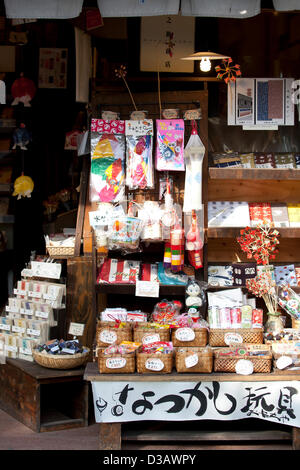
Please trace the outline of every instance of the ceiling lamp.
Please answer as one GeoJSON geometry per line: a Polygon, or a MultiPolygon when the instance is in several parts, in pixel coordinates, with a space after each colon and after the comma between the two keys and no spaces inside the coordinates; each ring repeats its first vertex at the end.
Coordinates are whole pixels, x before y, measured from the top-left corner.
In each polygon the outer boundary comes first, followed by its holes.
{"type": "Polygon", "coordinates": [[[220,54],[208,51],[209,52],[198,52],[190,55],[190,56],[183,58],[180,59],[183,60],[199,60],[200,62],[200,70],[204,72],[207,72],[211,70],[211,60],[220,60],[229,58],[229,56],[227,56],[220,54]]]}

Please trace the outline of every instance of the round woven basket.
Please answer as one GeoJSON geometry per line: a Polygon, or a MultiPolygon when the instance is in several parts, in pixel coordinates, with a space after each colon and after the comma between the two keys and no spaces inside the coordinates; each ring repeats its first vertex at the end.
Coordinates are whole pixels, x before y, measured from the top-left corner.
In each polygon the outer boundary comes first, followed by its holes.
{"type": "Polygon", "coordinates": [[[90,349],[85,347],[85,352],[72,355],[54,355],[46,354],[33,350],[32,354],[35,361],[40,365],[47,368],[58,369],[70,369],[78,367],[84,365],[88,360],[90,349]]]}

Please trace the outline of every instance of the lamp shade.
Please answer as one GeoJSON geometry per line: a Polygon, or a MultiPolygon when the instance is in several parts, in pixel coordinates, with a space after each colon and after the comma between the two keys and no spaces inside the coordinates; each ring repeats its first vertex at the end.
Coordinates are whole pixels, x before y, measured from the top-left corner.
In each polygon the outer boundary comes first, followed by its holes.
{"type": "Polygon", "coordinates": [[[229,56],[224,55],[212,52],[210,51],[206,51],[208,52],[197,52],[181,59],[182,60],[201,60],[205,58],[212,60],[220,60],[229,58],[229,56]]]}

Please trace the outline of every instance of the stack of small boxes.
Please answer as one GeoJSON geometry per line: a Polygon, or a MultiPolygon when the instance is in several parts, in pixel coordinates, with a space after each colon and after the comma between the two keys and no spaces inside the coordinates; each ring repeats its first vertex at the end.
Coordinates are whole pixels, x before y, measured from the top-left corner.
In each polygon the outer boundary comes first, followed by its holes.
{"type": "Polygon", "coordinates": [[[6,315],[0,317],[0,348],[6,357],[22,359],[33,362],[32,350],[36,345],[46,342],[49,338],[50,327],[58,325],[54,320],[53,308],[62,308],[62,302],[66,292],[66,285],[58,283],[23,279],[17,282],[17,288],[14,289],[14,295],[8,299],[8,304],[6,307],[6,315]]]}

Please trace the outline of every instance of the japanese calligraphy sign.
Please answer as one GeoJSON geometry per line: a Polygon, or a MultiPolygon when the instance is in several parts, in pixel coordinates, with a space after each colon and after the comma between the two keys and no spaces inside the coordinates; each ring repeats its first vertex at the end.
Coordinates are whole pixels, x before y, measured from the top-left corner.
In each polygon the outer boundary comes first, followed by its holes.
{"type": "Polygon", "coordinates": [[[163,16],[145,17],[141,17],[141,36],[140,71],[167,72],[193,72],[194,68],[194,61],[184,61],[180,59],[194,53],[195,18],[175,15],[163,16]]]}
{"type": "Polygon", "coordinates": [[[122,422],[146,420],[172,421],[205,420],[235,420],[247,418],[256,418],[300,428],[300,383],[296,381],[256,382],[131,382],[108,382],[92,382],[95,417],[96,422],[122,422]]]}

